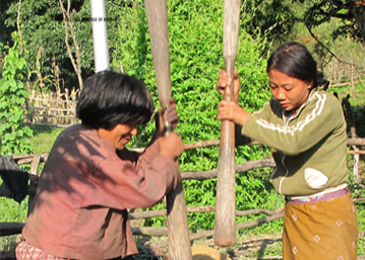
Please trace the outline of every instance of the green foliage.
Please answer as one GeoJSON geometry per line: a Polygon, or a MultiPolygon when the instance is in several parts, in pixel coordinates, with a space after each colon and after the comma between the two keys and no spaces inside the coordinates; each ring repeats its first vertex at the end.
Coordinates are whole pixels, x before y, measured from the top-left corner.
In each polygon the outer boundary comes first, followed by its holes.
{"type": "MultiPolygon", "coordinates": [[[[185,143],[191,143],[204,140],[219,139],[220,135],[220,123],[217,119],[217,106],[221,98],[216,89],[219,68],[224,68],[222,44],[223,22],[223,2],[216,0],[183,1],[179,0],[168,1],[168,10],[170,57],[170,65],[173,97],[177,102],[177,109],[180,119],[176,132],[180,135],[185,143]]],[[[131,8],[121,10],[120,16],[125,18],[119,25],[117,32],[119,41],[111,43],[111,47],[116,50],[118,54],[114,59],[112,64],[119,67],[122,63],[123,68],[126,73],[134,75],[144,81],[152,94],[157,106],[159,106],[148,28],[144,7],[141,3],[135,1],[131,8]]],[[[254,39],[243,29],[250,18],[248,14],[241,13],[241,29],[239,33],[239,46],[236,67],[241,79],[240,104],[251,112],[260,109],[270,96],[267,86],[266,63],[266,57],[262,55],[265,51],[268,45],[265,38],[258,37],[254,39]]],[[[270,192],[271,187],[268,183],[268,174],[260,172],[239,174],[236,179],[237,187],[237,209],[247,209],[261,207],[276,208],[276,202],[267,206],[267,201],[276,201],[276,195],[270,192]],[[265,187],[269,188],[268,192],[265,187]]],[[[198,171],[216,169],[218,160],[219,147],[208,147],[186,151],[180,158],[181,171],[198,171]]],[[[183,181],[187,206],[215,205],[216,180],[202,181],[183,181]]],[[[248,160],[259,159],[269,154],[267,147],[238,147],[236,151],[236,163],[243,163],[248,160]]],[[[212,229],[214,225],[214,213],[194,214],[189,212],[189,226],[192,231],[203,229],[212,229]]],[[[139,146],[145,146],[154,131],[154,124],[149,124],[144,129],[140,129],[141,134],[137,137],[139,146]]],[[[154,218],[147,221],[145,225],[160,226],[165,225],[164,218],[154,218]]],[[[153,208],[160,209],[166,207],[161,203],[153,208]]],[[[237,221],[245,221],[241,216],[237,221]]]]}
{"type": "Polygon", "coordinates": [[[30,143],[28,138],[32,136],[32,132],[31,129],[23,124],[24,115],[22,106],[25,102],[25,98],[29,95],[22,80],[28,74],[27,65],[25,59],[20,56],[17,47],[18,42],[16,41],[13,47],[8,48],[8,53],[4,59],[4,66],[2,74],[2,78],[0,81],[0,120],[1,124],[0,129],[0,140],[1,146],[0,151],[2,155],[13,154],[25,154],[30,152],[30,143]]]}
{"type": "Polygon", "coordinates": [[[364,66],[364,55],[365,53],[362,45],[345,36],[334,39],[332,34],[338,27],[341,23],[341,19],[333,19],[329,22],[311,29],[316,36],[317,36],[321,43],[317,42],[310,34],[304,24],[300,23],[294,25],[287,39],[289,41],[296,41],[304,44],[311,52],[314,58],[317,62],[317,66],[320,70],[324,71],[325,75],[329,72],[329,61],[334,60],[333,54],[342,61],[354,64],[360,67],[360,68],[364,66]]]}
{"type": "Polygon", "coordinates": [[[255,0],[244,0],[244,12],[250,14],[252,18],[250,22],[245,25],[245,29],[254,37],[258,33],[266,36],[275,47],[289,41],[297,41],[307,46],[314,55],[322,70],[333,57],[332,52],[343,60],[357,64],[357,59],[362,65],[363,59],[365,34],[364,25],[364,21],[362,17],[364,7],[361,2],[357,3],[353,1],[319,1],[293,0],[271,0],[267,1],[255,0]],[[332,53],[327,50],[328,48],[332,53]]]}
{"type": "Polygon", "coordinates": [[[27,209],[28,199],[25,199],[19,204],[15,201],[14,200],[2,197],[1,199],[0,197],[0,222],[25,222],[25,221],[27,217],[27,209]]]}
{"type": "Polygon", "coordinates": [[[351,0],[335,1],[328,0],[322,1],[315,1],[295,0],[292,2],[298,2],[309,5],[309,7],[302,18],[309,29],[317,26],[321,24],[329,22],[332,18],[340,18],[342,21],[341,25],[334,31],[333,36],[335,38],[341,35],[350,35],[354,39],[360,42],[365,43],[365,37],[364,20],[362,16],[364,11],[363,2],[359,1],[359,2],[351,0]]]}
{"type": "MultiPolygon", "coordinates": [[[[61,8],[58,0],[54,1],[42,0],[35,2],[31,0],[22,0],[21,5],[19,19],[23,39],[27,41],[27,49],[30,51],[23,57],[28,61],[30,68],[36,68],[38,62],[41,75],[52,75],[52,68],[53,59],[54,57],[61,70],[61,76],[65,82],[65,86],[68,88],[78,87],[77,78],[69,58],[65,42],[65,27],[61,8]],[[37,57],[37,52],[41,47],[44,51],[43,57],[37,57]]],[[[81,68],[83,78],[85,78],[94,72],[94,58],[90,0],[70,0],[70,13],[74,13],[73,23],[75,36],[80,49],[81,68]]],[[[139,4],[143,1],[133,0],[106,0],[106,13],[108,20],[107,26],[108,34],[108,40],[110,44],[118,41],[116,31],[119,26],[124,23],[124,17],[119,15],[122,12],[129,12],[134,4],[139,4]]],[[[18,15],[19,1],[7,0],[2,0],[0,3],[1,10],[5,10],[0,15],[0,25],[3,30],[0,39],[4,43],[9,43],[11,41],[10,32],[16,30],[17,19],[18,15]]],[[[72,54],[75,58],[76,49],[72,42],[72,36],[70,31],[68,40],[70,44],[72,54]]],[[[110,46],[110,58],[115,57],[117,50],[110,46]]],[[[67,0],[62,0],[64,8],[67,9],[67,0]]]]}
{"type": "MultiPolygon", "coordinates": [[[[364,232],[365,230],[365,218],[364,220],[365,212],[365,206],[364,202],[357,202],[359,203],[355,203],[355,205],[357,210],[358,228],[359,232],[364,232]]],[[[358,255],[364,255],[365,253],[365,238],[363,235],[358,241],[358,252],[357,250],[358,255]]]]}
{"type": "MultiPolygon", "coordinates": [[[[75,75],[67,53],[65,42],[65,31],[61,8],[58,1],[34,1],[21,1],[21,10],[19,20],[21,25],[22,35],[23,39],[27,41],[27,49],[30,51],[23,57],[28,61],[31,68],[36,68],[38,48],[44,48],[44,55],[38,61],[42,69],[41,73],[45,75],[51,74],[52,55],[54,55],[58,63],[62,69],[63,76],[68,86],[77,86],[75,75]],[[46,42],[45,39],[51,39],[46,42]]],[[[81,53],[82,66],[86,71],[91,68],[93,57],[91,35],[91,23],[80,22],[75,22],[75,32],[79,45],[82,46],[81,53]]],[[[18,13],[19,2],[7,0],[8,4],[4,18],[4,28],[15,31],[18,13]]],[[[79,12],[82,11],[83,1],[77,0],[72,0],[71,11],[74,9],[78,11],[75,15],[75,19],[79,19],[79,12]]],[[[75,53],[74,48],[71,52],[75,53]]]]}
{"type": "MultiPolygon", "coordinates": [[[[9,198],[1,197],[0,200],[0,222],[25,222],[27,217],[28,207],[28,197],[19,204],[15,201],[9,198]]],[[[13,251],[17,243],[16,242],[16,236],[9,236],[5,237],[0,237],[0,251],[13,251]]],[[[3,183],[0,177],[0,185],[3,183]]]]}
{"type": "Polygon", "coordinates": [[[31,140],[32,149],[33,153],[37,154],[40,153],[49,153],[53,145],[53,144],[58,136],[64,129],[62,128],[58,128],[43,126],[33,126],[34,136],[31,140]]]}
{"type": "Polygon", "coordinates": [[[266,36],[272,42],[279,42],[281,43],[285,41],[289,33],[291,32],[293,24],[293,20],[295,17],[295,8],[292,7],[291,1],[273,0],[268,1],[252,0],[245,0],[243,5],[244,7],[243,12],[246,14],[250,14],[251,18],[249,22],[245,25],[245,29],[253,36],[259,33],[266,36]]]}
{"type": "MultiPolygon", "coordinates": [[[[350,86],[350,85],[332,88],[326,90],[331,93],[337,93],[341,102],[347,95],[350,95],[349,103],[350,103],[352,108],[352,112],[353,122],[355,126],[357,135],[360,137],[365,137],[365,96],[362,94],[365,93],[365,86],[361,82],[353,85],[355,87],[350,86]]],[[[350,126],[348,126],[348,133],[350,133],[350,126]]]]}

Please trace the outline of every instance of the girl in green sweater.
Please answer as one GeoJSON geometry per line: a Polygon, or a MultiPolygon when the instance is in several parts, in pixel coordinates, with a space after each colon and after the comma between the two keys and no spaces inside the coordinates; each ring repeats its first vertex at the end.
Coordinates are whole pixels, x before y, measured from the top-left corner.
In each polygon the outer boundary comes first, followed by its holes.
{"type": "MultiPolygon", "coordinates": [[[[234,102],[221,101],[219,105],[218,120],[232,120],[236,125],[236,145],[241,145],[253,140],[272,147],[274,160],[277,166],[272,175],[270,180],[278,193],[284,195],[286,199],[283,238],[283,260],[299,259],[303,260],[326,259],[356,259],[357,243],[358,236],[356,210],[347,186],[348,174],[346,164],[346,124],[340,103],[333,95],[317,89],[322,85],[328,83],[317,69],[316,63],[308,49],[299,43],[293,42],[280,46],[273,52],[268,61],[267,70],[272,98],[260,111],[250,114],[243,108],[238,105],[240,82],[236,72],[234,80],[234,102]]],[[[219,75],[218,90],[221,94],[231,81],[226,71],[221,70],[219,75]]]]}

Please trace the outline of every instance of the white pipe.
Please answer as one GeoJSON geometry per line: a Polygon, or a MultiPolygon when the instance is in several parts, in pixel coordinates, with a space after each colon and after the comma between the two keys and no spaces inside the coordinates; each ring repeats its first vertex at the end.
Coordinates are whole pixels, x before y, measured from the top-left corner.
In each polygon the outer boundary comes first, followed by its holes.
{"type": "Polygon", "coordinates": [[[107,28],[106,21],[107,23],[105,4],[105,0],[91,0],[91,16],[93,36],[93,43],[95,64],[95,68],[96,72],[107,69],[109,66],[109,52],[107,32],[107,28]]]}

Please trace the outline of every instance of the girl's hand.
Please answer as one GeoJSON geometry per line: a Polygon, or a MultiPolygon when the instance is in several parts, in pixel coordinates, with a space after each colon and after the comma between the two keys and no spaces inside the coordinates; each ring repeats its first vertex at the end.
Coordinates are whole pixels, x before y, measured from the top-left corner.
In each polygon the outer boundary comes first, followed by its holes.
{"type": "Polygon", "coordinates": [[[156,130],[158,133],[158,135],[163,135],[164,133],[164,122],[166,116],[166,119],[170,124],[173,129],[176,127],[178,122],[179,118],[176,111],[176,104],[175,100],[172,99],[170,104],[166,110],[166,108],[162,108],[158,113],[156,116],[156,130]]]}
{"type": "MultiPolygon", "coordinates": [[[[220,69],[219,72],[219,76],[218,80],[217,89],[220,94],[224,94],[224,91],[227,86],[232,82],[232,79],[228,77],[228,74],[226,70],[220,69]]],[[[240,80],[238,75],[237,70],[234,70],[234,77],[233,81],[234,85],[234,98],[235,102],[238,102],[240,85],[240,80]]]]}
{"type": "Polygon", "coordinates": [[[229,120],[233,121],[235,124],[242,125],[242,127],[251,116],[250,114],[241,107],[235,102],[232,102],[223,100],[219,103],[218,108],[218,120],[229,120]]]}
{"type": "Polygon", "coordinates": [[[177,114],[176,107],[176,103],[174,99],[172,99],[171,102],[170,106],[166,109],[164,110],[166,114],[165,113],[166,119],[170,124],[173,129],[176,128],[179,118],[177,114]]]}
{"type": "Polygon", "coordinates": [[[171,132],[168,137],[162,136],[157,139],[158,145],[159,143],[160,153],[161,155],[165,155],[175,160],[178,157],[184,152],[184,145],[181,139],[177,133],[171,132]]]}

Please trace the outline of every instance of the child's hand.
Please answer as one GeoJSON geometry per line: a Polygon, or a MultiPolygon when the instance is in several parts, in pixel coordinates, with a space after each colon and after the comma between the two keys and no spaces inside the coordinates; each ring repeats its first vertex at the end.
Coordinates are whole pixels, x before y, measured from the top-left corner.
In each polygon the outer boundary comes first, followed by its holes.
{"type": "Polygon", "coordinates": [[[166,110],[166,108],[162,108],[158,113],[158,115],[156,118],[156,128],[160,135],[162,134],[163,136],[164,128],[164,122],[165,118],[163,117],[166,117],[166,119],[170,124],[173,130],[176,127],[178,122],[179,118],[176,111],[176,104],[175,100],[172,99],[170,104],[166,110]]]}
{"type": "Polygon", "coordinates": [[[176,159],[178,157],[183,153],[184,149],[184,145],[181,139],[177,133],[171,132],[168,137],[162,136],[157,139],[160,149],[160,154],[162,155],[166,155],[172,158],[172,159],[176,159]]]}
{"type": "Polygon", "coordinates": [[[246,121],[251,117],[251,115],[236,103],[228,101],[222,100],[218,105],[218,120],[230,120],[239,125],[245,125],[246,121]]]}
{"type": "MultiPolygon", "coordinates": [[[[219,72],[219,76],[218,80],[217,89],[220,94],[224,94],[225,88],[231,83],[232,79],[228,77],[228,74],[226,70],[220,69],[219,72]]],[[[235,102],[238,102],[240,85],[240,80],[237,71],[238,70],[234,70],[234,98],[235,102]]]]}

